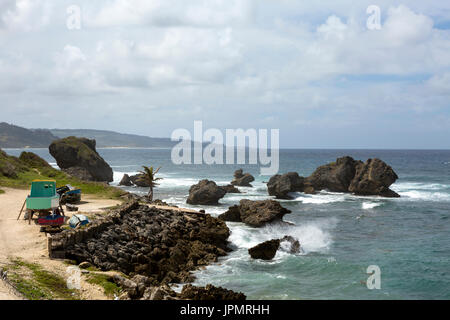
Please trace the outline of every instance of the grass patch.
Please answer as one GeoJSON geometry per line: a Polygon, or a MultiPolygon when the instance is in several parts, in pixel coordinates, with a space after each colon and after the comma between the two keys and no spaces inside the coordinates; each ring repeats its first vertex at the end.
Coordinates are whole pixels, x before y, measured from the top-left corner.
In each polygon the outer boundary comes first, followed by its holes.
{"type": "Polygon", "coordinates": [[[5,191],[0,189],[0,194],[4,194],[5,192],[5,191]]]}
{"type": "Polygon", "coordinates": [[[121,293],[121,289],[117,284],[112,281],[111,276],[103,274],[97,273],[91,273],[87,275],[87,277],[86,282],[102,287],[104,291],[104,294],[110,298],[113,298],[121,293]]]}
{"type": "Polygon", "coordinates": [[[0,175],[0,186],[23,189],[29,189],[32,181],[37,179],[44,180],[48,179],[52,180],[56,180],[58,187],[70,184],[79,188],[82,189],[83,194],[95,195],[101,198],[114,199],[118,199],[126,193],[122,189],[110,186],[104,183],[83,181],[69,176],[63,172],[52,168],[45,168],[40,170],[34,169],[17,173],[17,178],[11,178],[0,175]]]}
{"type": "Polygon", "coordinates": [[[10,273],[9,278],[15,286],[18,291],[28,299],[33,300],[75,300],[80,299],[79,294],[76,290],[70,289],[67,286],[66,280],[62,277],[56,274],[50,272],[44,269],[38,264],[26,262],[20,259],[14,259],[8,269],[10,273]]]}

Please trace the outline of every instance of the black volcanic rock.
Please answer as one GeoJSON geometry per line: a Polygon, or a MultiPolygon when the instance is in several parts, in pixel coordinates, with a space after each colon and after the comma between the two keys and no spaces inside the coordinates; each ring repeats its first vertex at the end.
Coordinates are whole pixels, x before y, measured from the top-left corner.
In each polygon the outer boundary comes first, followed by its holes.
{"type": "Polygon", "coordinates": [[[113,170],[97,152],[95,148],[96,144],[95,140],[90,140],[85,138],[70,137],[58,140],[57,140],[52,143],[49,148],[50,153],[56,160],[59,167],[64,170],[74,168],[82,168],[86,170],[79,169],[70,171],[75,176],[77,176],[77,172],[83,172],[78,178],[83,179],[88,178],[93,181],[108,182],[113,181],[113,170]],[[90,177],[85,173],[89,173],[90,177]]]}

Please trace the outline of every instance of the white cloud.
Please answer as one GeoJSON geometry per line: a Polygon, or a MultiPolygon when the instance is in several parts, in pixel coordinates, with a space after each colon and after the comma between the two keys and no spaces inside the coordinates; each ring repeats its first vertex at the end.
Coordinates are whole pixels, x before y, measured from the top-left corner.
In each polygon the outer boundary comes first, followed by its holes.
{"type": "Polygon", "coordinates": [[[3,3],[0,6],[0,24],[11,30],[20,31],[31,31],[34,29],[40,28],[49,24],[52,12],[52,6],[48,1],[42,0],[2,0],[3,3]]]}
{"type": "MultiPolygon", "coordinates": [[[[272,120],[274,125],[297,132],[296,123],[310,129],[316,124],[330,130],[334,127],[355,129],[370,113],[381,126],[392,113],[401,112],[417,114],[418,109],[423,115],[449,106],[442,96],[449,90],[450,56],[450,31],[437,29],[434,25],[435,19],[430,13],[439,13],[439,19],[445,20],[445,10],[439,11],[435,8],[450,9],[450,5],[432,0],[427,4],[414,0],[406,5],[390,6],[391,1],[379,0],[382,11],[382,29],[373,31],[366,28],[366,8],[370,1],[325,0],[319,4],[312,1],[222,0],[168,1],[127,0],[95,1],[79,0],[83,21],[81,30],[71,31],[65,28],[66,6],[74,1],[55,2],[48,0],[5,0],[0,7],[0,45],[0,95],[3,102],[25,106],[68,104],[92,110],[92,117],[108,115],[111,126],[124,124],[115,114],[134,118],[132,129],[139,128],[145,134],[153,134],[140,114],[151,107],[162,123],[153,125],[151,130],[164,130],[155,135],[169,135],[171,126],[180,126],[199,117],[209,121],[210,126],[248,126],[250,120],[265,127],[272,120]]],[[[8,110],[11,121],[18,118],[17,113],[8,110]]],[[[399,117],[399,122],[410,121],[405,117],[399,117]]]]}

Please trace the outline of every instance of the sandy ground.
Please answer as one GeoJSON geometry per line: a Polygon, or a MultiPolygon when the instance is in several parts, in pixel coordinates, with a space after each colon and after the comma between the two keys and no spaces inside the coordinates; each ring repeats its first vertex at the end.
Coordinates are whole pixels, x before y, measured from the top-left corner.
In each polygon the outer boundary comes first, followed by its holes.
{"type": "MultiPolygon", "coordinates": [[[[58,260],[51,260],[48,258],[47,245],[47,240],[45,234],[40,232],[40,227],[32,223],[30,226],[27,221],[23,220],[23,212],[20,221],[16,221],[20,210],[29,192],[28,190],[9,189],[1,187],[6,192],[0,195],[0,267],[8,262],[11,258],[18,257],[26,261],[39,264],[49,271],[57,273],[66,278],[68,277],[66,264],[58,260]]],[[[102,209],[114,206],[120,203],[118,200],[98,199],[83,195],[82,204],[77,205],[79,208],[79,213],[91,213],[102,212],[102,209]]],[[[96,287],[82,281],[81,286],[81,295],[83,299],[106,299],[101,288],[96,287]]],[[[0,279],[0,300],[13,299],[19,298],[10,291],[4,282],[0,279]]],[[[66,215],[70,217],[72,213],[66,211],[66,215]]]]}

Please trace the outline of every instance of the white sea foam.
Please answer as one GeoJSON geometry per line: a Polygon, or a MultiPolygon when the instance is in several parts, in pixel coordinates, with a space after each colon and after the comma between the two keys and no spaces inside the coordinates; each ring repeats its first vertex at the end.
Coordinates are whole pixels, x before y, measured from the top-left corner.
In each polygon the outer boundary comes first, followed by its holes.
{"type": "Polygon", "coordinates": [[[400,196],[405,200],[406,199],[418,200],[431,201],[450,201],[450,194],[441,192],[435,192],[415,191],[409,191],[405,192],[399,192],[400,196]]]}
{"type": "Polygon", "coordinates": [[[362,209],[367,210],[373,209],[377,207],[382,205],[382,203],[380,202],[363,202],[362,205],[362,209]]]}
{"type": "Polygon", "coordinates": [[[396,183],[391,186],[391,190],[392,189],[397,192],[401,192],[415,190],[422,190],[426,191],[429,190],[434,191],[450,189],[450,184],[430,183],[408,182],[403,182],[401,183],[396,183]]]}
{"type": "Polygon", "coordinates": [[[430,201],[450,201],[450,184],[430,183],[408,182],[395,183],[391,188],[399,194],[403,200],[411,200],[415,201],[419,200],[430,201]]]}
{"type": "Polygon", "coordinates": [[[138,174],[138,172],[123,172],[113,171],[113,183],[112,181],[111,185],[116,186],[119,184],[125,174],[128,174],[130,176],[138,174]]]}
{"type": "MultiPolygon", "coordinates": [[[[278,239],[288,235],[298,239],[302,248],[303,254],[307,254],[311,252],[326,252],[332,243],[332,239],[330,230],[334,228],[337,222],[336,219],[327,219],[296,226],[289,226],[278,224],[265,226],[265,227],[256,229],[241,225],[237,226],[230,225],[232,233],[231,232],[230,240],[235,247],[248,249],[262,242],[273,239],[278,239]]],[[[277,255],[277,259],[290,254],[288,254],[280,249],[277,255]]]]}
{"type": "Polygon", "coordinates": [[[325,204],[339,202],[344,202],[349,199],[350,195],[341,193],[335,193],[321,192],[321,193],[313,195],[294,193],[290,194],[295,197],[293,201],[301,201],[302,203],[309,204],[325,204]]]}

